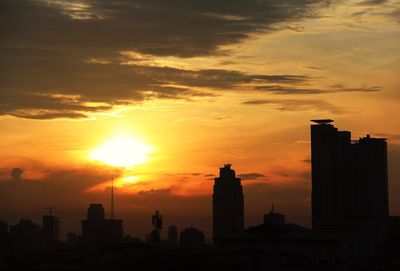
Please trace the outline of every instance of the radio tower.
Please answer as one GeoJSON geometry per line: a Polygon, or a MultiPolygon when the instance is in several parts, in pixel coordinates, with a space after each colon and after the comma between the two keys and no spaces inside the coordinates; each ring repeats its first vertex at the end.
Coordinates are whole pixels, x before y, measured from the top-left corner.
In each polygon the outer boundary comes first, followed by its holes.
{"type": "Polygon", "coordinates": [[[152,216],[152,223],[154,227],[153,234],[154,241],[158,242],[159,241],[161,240],[161,236],[160,234],[162,227],[163,220],[162,216],[158,210],[156,210],[155,215],[152,216]]]}
{"type": "Polygon", "coordinates": [[[114,184],[114,178],[112,178],[111,187],[111,206],[110,215],[110,219],[114,220],[114,187],[113,182],[114,184]]]}

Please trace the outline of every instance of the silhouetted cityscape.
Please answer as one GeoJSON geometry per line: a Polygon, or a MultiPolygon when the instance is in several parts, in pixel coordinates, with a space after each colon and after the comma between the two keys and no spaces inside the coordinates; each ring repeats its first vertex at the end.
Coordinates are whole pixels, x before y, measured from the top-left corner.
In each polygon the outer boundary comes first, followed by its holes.
{"type": "MultiPolygon", "coordinates": [[[[208,243],[202,230],[191,226],[181,229],[174,225],[164,226],[162,210],[155,210],[154,214],[149,214],[149,232],[143,240],[124,234],[124,220],[115,218],[113,184],[111,190],[111,211],[108,220],[102,203],[89,203],[86,218],[81,220],[81,233],[69,233],[61,238],[62,219],[55,215],[56,207],[50,207],[39,225],[28,219],[21,219],[18,224],[9,226],[6,222],[0,222],[0,270],[195,270],[399,270],[400,240],[400,218],[389,215],[387,145],[385,138],[374,138],[368,135],[357,140],[352,140],[350,131],[340,131],[332,125],[333,120],[313,120],[311,127],[311,161],[312,183],[311,207],[312,213],[312,230],[287,221],[284,214],[278,213],[279,206],[272,205],[269,213],[261,214],[262,224],[245,228],[245,216],[243,187],[231,164],[226,164],[219,169],[219,176],[214,179],[212,202],[212,242],[208,243]],[[167,239],[163,239],[161,234],[163,230],[167,231],[167,239]]],[[[12,171],[13,180],[19,180],[22,170],[17,168],[12,171]]]]}

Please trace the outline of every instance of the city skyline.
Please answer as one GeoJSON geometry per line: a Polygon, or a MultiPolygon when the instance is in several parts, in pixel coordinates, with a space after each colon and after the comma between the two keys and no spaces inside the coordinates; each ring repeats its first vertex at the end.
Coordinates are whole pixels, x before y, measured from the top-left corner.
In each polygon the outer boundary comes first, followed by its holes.
{"type": "MultiPolygon", "coordinates": [[[[8,226],[7,222],[0,221],[0,248],[4,266],[9,268],[25,265],[41,266],[51,264],[56,268],[71,266],[85,270],[91,266],[106,266],[110,269],[119,266],[139,266],[144,270],[156,265],[158,270],[168,270],[172,267],[185,269],[199,259],[198,270],[211,270],[216,266],[227,268],[238,265],[240,270],[265,270],[266,265],[280,270],[288,266],[295,270],[306,270],[311,267],[333,267],[337,270],[345,270],[364,266],[394,270],[396,263],[400,238],[400,217],[389,213],[389,200],[387,150],[387,138],[372,138],[369,134],[356,140],[352,138],[351,131],[340,130],[333,125],[333,119],[314,119],[310,125],[311,171],[311,200],[312,228],[307,228],[286,218],[284,213],[276,212],[274,203],[271,210],[262,215],[256,225],[246,225],[245,200],[252,195],[246,195],[239,177],[230,163],[219,168],[219,175],[214,178],[213,193],[209,200],[212,204],[212,236],[206,237],[203,230],[193,226],[194,221],[187,221],[190,226],[175,225],[164,213],[157,209],[151,217],[152,231],[147,226],[147,233],[143,238],[125,231],[124,219],[115,215],[114,179],[111,180],[109,218],[102,203],[90,203],[85,218],[81,220],[81,232],[67,232],[65,241],[60,239],[61,220],[56,214],[57,206],[48,207],[48,214],[42,216],[42,226],[27,219],[21,219],[18,224],[8,226]],[[15,255],[33,255],[37,254],[31,259],[25,256],[19,261],[15,261],[15,255]],[[55,253],[59,254],[48,259],[38,257],[55,253]]],[[[15,168],[10,172],[13,179],[10,183],[16,190],[20,189],[22,170],[15,168]]]]}
{"type": "Polygon", "coordinates": [[[389,208],[392,215],[400,215],[400,169],[397,165],[400,159],[399,86],[400,61],[398,51],[400,45],[399,0],[169,0],[69,0],[0,0],[0,132],[0,219],[16,225],[21,217],[31,218],[38,224],[49,207],[57,207],[56,213],[61,219],[61,237],[68,232],[79,232],[89,203],[102,203],[106,211],[106,217],[110,217],[110,187],[113,179],[115,188],[115,218],[123,218],[126,232],[143,237],[151,226],[147,216],[159,209],[165,217],[165,225],[193,226],[204,231],[208,239],[212,234],[211,218],[213,183],[221,165],[232,163],[243,186],[245,226],[258,225],[272,204],[291,222],[311,228],[311,188],[309,119],[333,119],[339,128],[352,131],[354,140],[369,135],[388,138],[389,188],[389,208]]]}
{"type": "MultiPolygon", "coordinates": [[[[309,209],[314,215],[310,227],[317,231],[323,231],[326,226],[330,235],[335,233],[334,227],[347,227],[345,223],[372,223],[369,227],[376,227],[373,223],[385,223],[389,215],[397,215],[389,212],[389,200],[387,149],[386,138],[373,138],[369,134],[356,140],[352,138],[351,131],[342,131],[331,124],[335,120],[328,119],[310,120],[311,124],[311,167],[314,173],[312,180],[311,188],[315,191],[309,209]]],[[[244,196],[241,179],[236,177],[235,170],[231,169],[231,164],[225,164],[220,169],[219,176],[214,178],[213,196],[209,199],[212,203],[212,217],[213,230],[210,234],[206,226],[208,242],[236,235],[243,231],[245,227],[254,226],[254,224],[245,223],[244,196]]],[[[83,241],[92,239],[94,243],[98,239],[104,239],[110,232],[117,231],[115,240],[122,240],[123,232],[131,237],[133,232],[124,232],[123,227],[123,219],[115,217],[114,200],[114,181],[112,178],[109,193],[109,212],[104,211],[103,203],[90,203],[87,214],[87,219],[82,220],[82,231],[74,232],[76,234],[82,233],[83,241]],[[95,221],[104,221],[104,226],[97,225],[95,221]]],[[[55,240],[64,240],[70,232],[63,231],[64,236],[60,238],[60,227],[59,217],[54,216],[58,207],[52,206],[44,209],[48,209],[49,215],[43,215],[43,228],[48,236],[54,236],[55,240]],[[57,226],[53,229],[50,225],[52,220],[57,226]]],[[[285,222],[285,214],[275,213],[275,205],[273,202],[271,212],[259,215],[259,220],[263,217],[264,223],[270,222],[280,224],[285,222]]],[[[11,172],[11,183],[17,190],[22,181],[21,176],[23,170],[15,167],[11,172]]],[[[169,232],[162,232],[160,226],[156,237],[148,237],[157,240],[169,236],[169,232]]],[[[177,223],[184,229],[192,228],[195,223],[188,222],[184,225],[177,223]]],[[[176,221],[170,221],[168,227],[176,227],[176,221]]],[[[135,233],[135,238],[144,238],[139,234],[135,233]]],[[[156,223],[153,215],[153,227],[156,223]]],[[[30,219],[22,216],[22,220],[30,219]]],[[[155,216],[159,216],[158,209],[155,216]]],[[[243,174],[237,175],[246,178],[243,174]]],[[[144,240],[148,238],[146,233],[144,240]]],[[[149,228],[146,223],[145,228],[149,228]]]]}

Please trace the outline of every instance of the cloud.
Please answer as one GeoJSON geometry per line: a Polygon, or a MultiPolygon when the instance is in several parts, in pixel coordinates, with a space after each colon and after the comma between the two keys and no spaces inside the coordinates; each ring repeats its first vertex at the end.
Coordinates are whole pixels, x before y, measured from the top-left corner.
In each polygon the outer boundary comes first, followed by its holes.
{"type": "Polygon", "coordinates": [[[277,110],[284,111],[305,111],[310,110],[327,111],[336,114],[342,114],[344,111],[340,108],[326,101],[322,100],[313,100],[279,99],[265,100],[267,99],[258,99],[254,100],[249,100],[241,103],[247,105],[270,105],[274,106],[277,110]]]}
{"type": "Polygon", "coordinates": [[[59,55],[53,50],[37,50],[8,48],[7,52],[0,55],[3,65],[2,75],[6,78],[0,81],[0,115],[9,115],[22,118],[42,119],[63,118],[84,118],[94,113],[112,110],[115,106],[139,103],[151,99],[182,99],[189,100],[196,97],[210,97],[218,95],[211,90],[222,91],[240,89],[246,84],[265,83],[277,83],[294,84],[310,80],[307,76],[291,75],[254,75],[232,70],[216,69],[193,70],[168,67],[149,66],[144,64],[129,64],[122,65],[116,61],[116,55],[105,64],[82,61],[69,55],[59,55]],[[41,60],[31,62],[32,58],[41,60]],[[53,55],[57,55],[55,63],[53,55]]]}
{"type": "Polygon", "coordinates": [[[263,85],[255,86],[254,89],[269,92],[275,94],[280,94],[284,95],[293,94],[326,94],[342,92],[377,92],[382,91],[382,88],[378,86],[364,87],[348,87],[338,84],[339,85],[334,85],[327,88],[326,89],[308,88],[295,87],[286,85],[263,85]]]}
{"type": "Polygon", "coordinates": [[[137,193],[139,196],[146,197],[151,198],[149,197],[170,196],[171,194],[171,189],[151,189],[149,190],[144,190],[140,191],[137,193]]]}
{"type": "Polygon", "coordinates": [[[205,70],[195,71],[162,67],[150,67],[145,63],[147,59],[156,56],[192,57],[197,56],[225,54],[220,46],[238,43],[255,33],[279,30],[280,23],[314,16],[315,5],[323,1],[317,0],[284,0],[279,2],[251,0],[245,2],[239,1],[153,0],[113,1],[91,0],[83,2],[72,1],[23,0],[19,1],[5,0],[1,2],[0,15],[1,32],[0,39],[0,115],[9,115],[22,118],[42,119],[65,118],[84,118],[92,113],[110,110],[117,104],[129,104],[143,101],[147,99],[185,99],[216,95],[208,92],[193,90],[193,88],[210,88],[223,89],[258,80],[265,82],[297,82],[303,79],[297,76],[251,76],[239,72],[223,70],[205,70]]]}
{"type": "Polygon", "coordinates": [[[356,3],[356,5],[363,6],[375,6],[385,4],[389,1],[386,0],[366,0],[356,3]]]}
{"type": "MultiPolygon", "coordinates": [[[[96,113],[109,111],[118,106],[136,104],[151,99],[176,99],[191,100],[195,98],[216,96],[226,91],[234,91],[246,89],[282,94],[319,94],[321,90],[301,87],[313,82],[314,78],[306,75],[284,74],[252,74],[233,70],[217,69],[194,70],[169,67],[160,63],[154,66],[153,59],[162,56],[171,56],[183,58],[229,54],[223,46],[237,44],[260,33],[274,32],[287,28],[287,23],[317,16],[319,5],[327,2],[323,0],[240,1],[236,0],[201,1],[193,0],[143,0],[121,1],[90,0],[83,2],[76,1],[20,0],[2,0],[0,11],[1,36],[0,41],[0,114],[29,119],[86,118],[96,113]]],[[[330,89],[321,92],[326,93],[340,90],[330,89]]],[[[362,91],[354,89],[343,89],[339,91],[362,91]]]]}
{"type": "Polygon", "coordinates": [[[387,138],[389,143],[393,143],[397,144],[400,140],[400,134],[384,133],[375,133],[374,136],[383,138],[387,138]]]}
{"type": "Polygon", "coordinates": [[[0,91],[0,115],[10,115],[21,118],[42,119],[65,118],[82,118],[87,117],[86,113],[91,112],[97,112],[109,110],[113,107],[109,105],[85,105],[85,101],[82,97],[70,95],[61,95],[46,93],[39,93],[0,91]]]}
{"type": "Polygon", "coordinates": [[[359,11],[353,13],[352,16],[357,17],[365,17],[365,19],[373,17],[385,17],[391,20],[396,20],[394,21],[400,22],[400,12],[399,5],[398,1],[394,0],[365,0],[353,4],[354,7],[359,8],[359,11]]]}
{"type": "Polygon", "coordinates": [[[220,46],[240,42],[254,33],[269,31],[278,31],[280,23],[295,21],[316,16],[316,5],[326,1],[318,0],[295,0],[267,1],[249,0],[245,2],[236,0],[201,1],[193,0],[174,0],[170,1],[158,0],[108,1],[94,0],[83,3],[75,2],[69,3],[65,1],[20,1],[4,0],[2,4],[2,25],[15,25],[15,29],[3,29],[5,41],[17,43],[29,43],[40,48],[43,46],[74,49],[78,47],[87,51],[105,52],[111,49],[115,51],[132,50],[142,53],[156,55],[173,55],[183,57],[220,54],[220,46]]]}
{"type": "Polygon", "coordinates": [[[400,8],[396,8],[398,9],[394,9],[388,13],[388,16],[393,19],[400,23],[400,8]]]}
{"type": "Polygon", "coordinates": [[[12,178],[3,176],[5,177],[0,178],[0,203],[4,208],[1,215],[19,216],[22,217],[30,216],[36,212],[40,214],[39,208],[47,206],[55,206],[61,209],[82,208],[92,201],[98,201],[99,199],[95,193],[85,193],[88,189],[103,182],[109,181],[112,176],[119,176],[119,172],[94,166],[88,166],[72,168],[64,168],[45,165],[38,163],[28,164],[21,169],[4,168],[5,171],[12,172],[12,178]],[[32,174],[38,174],[40,171],[42,176],[32,177],[32,174]],[[22,169],[25,177],[21,178],[22,169]]]}
{"type": "Polygon", "coordinates": [[[243,174],[240,174],[237,176],[243,180],[252,180],[261,179],[267,177],[266,175],[259,173],[247,173],[243,174]]]}

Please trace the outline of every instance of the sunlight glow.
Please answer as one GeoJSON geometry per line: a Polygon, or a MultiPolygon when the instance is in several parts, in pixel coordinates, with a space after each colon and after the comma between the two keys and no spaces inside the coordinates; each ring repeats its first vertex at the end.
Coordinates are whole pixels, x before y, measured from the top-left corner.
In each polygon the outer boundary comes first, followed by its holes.
{"type": "Polygon", "coordinates": [[[122,184],[133,184],[137,182],[138,181],[138,177],[136,176],[130,176],[122,178],[122,184]]]}
{"type": "Polygon", "coordinates": [[[121,137],[108,140],[102,145],[94,150],[90,154],[90,158],[93,160],[99,161],[112,166],[121,167],[130,167],[141,164],[145,163],[148,159],[148,155],[150,151],[150,147],[138,139],[129,137],[121,137]]]}

